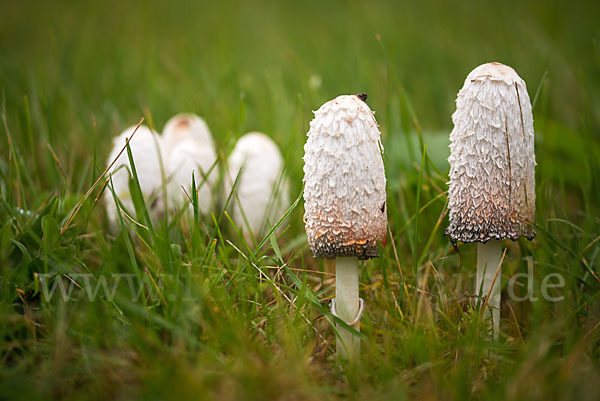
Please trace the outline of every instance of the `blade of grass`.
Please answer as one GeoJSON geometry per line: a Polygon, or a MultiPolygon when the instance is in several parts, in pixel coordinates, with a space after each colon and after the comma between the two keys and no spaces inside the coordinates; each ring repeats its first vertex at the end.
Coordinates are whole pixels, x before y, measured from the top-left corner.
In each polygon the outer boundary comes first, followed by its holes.
{"type": "Polygon", "coordinates": [[[413,256],[413,274],[414,280],[416,280],[418,268],[418,256],[419,234],[419,227],[420,205],[421,194],[423,174],[426,158],[427,147],[426,144],[423,148],[422,159],[420,169],[416,195],[415,218],[415,231],[414,235],[413,256]]]}
{"type": "Polygon", "coordinates": [[[105,176],[128,146],[129,141],[131,140],[145,119],[142,118],[137,125],[134,130],[132,134],[128,139],[125,145],[119,153],[111,163],[97,179],[94,183],[80,200],[71,213],[63,225],[61,229],[61,235],[65,235],[64,234],[68,228],[79,211],[83,203],[89,196],[101,180],[105,176]]]}

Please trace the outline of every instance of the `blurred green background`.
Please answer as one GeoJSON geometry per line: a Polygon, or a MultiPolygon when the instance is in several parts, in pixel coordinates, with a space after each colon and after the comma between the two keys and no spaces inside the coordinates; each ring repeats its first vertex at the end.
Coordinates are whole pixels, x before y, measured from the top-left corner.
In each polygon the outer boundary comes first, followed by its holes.
{"type": "MultiPolygon", "coordinates": [[[[311,111],[338,94],[368,92],[370,106],[375,110],[386,144],[413,126],[415,116],[425,133],[441,133],[445,138],[449,132],[456,94],[469,71],[479,64],[495,60],[513,66],[527,83],[532,101],[535,97],[536,141],[549,141],[548,148],[540,147],[538,158],[569,158],[587,148],[586,141],[599,141],[592,131],[600,119],[600,53],[597,37],[600,6],[594,1],[549,2],[511,1],[496,3],[470,1],[448,2],[428,1],[417,2],[307,1],[222,2],[3,2],[0,32],[0,77],[8,116],[18,116],[27,102],[31,121],[10,117],[9,126],[26,137],[27,150],[48,158],[45,143],[50,142],[61,159],[68,159],[71,167],[86,162],[96,143],[103,158],[112,137],[150,112],[158,131],[172,114],[189,109],[205,117],[222,147],[228,148],[224,138],[236,137],[249,130],[261,130],[274,137],[295,160],[299,158],[311,111]],[[570,137],[557,139],[550,133],[557,124],[570,137]],[[413,116],[404,104],[412,104],[413,116]]],[[[584,169],[565,164],[566,176],[576,187],[578,179],[589,180],[584,169]]],[[[35,172],[43,177],[51,173],[42,168],[35,172]]],[[[31,167],[36,168],[35,158],[30,158],[31,167]]]]}
{"type": "Polygon", "coordinates": [[[0,307],[0,399],[445,399],[596,399],[600,393],[600,279],[600,24],[599,1],[284,1],[194,2],[172,1],[0,1],[0,80],[2,123],[0,142],[0,262],[2,289],[0,307]],[[95,190],[64,236],[57,231],[104,168],[113,137],[141,119],[159,131],[176,112],[193,111],[207,120],[223,160],[239,136],[251,130],[264,131],[281,146],[295,197],[301,191],[303,146],[313,110],[336,95],[365,92],[382,130],[388,186],[389,221],[395,247],[382,250],[382,257],[363,266],[361,294],[369,307],[363,321],[363,370],[343,372],[333,361],[334,336],[323,316],[333,283],[294,269],[323,269],[309,254],[303,233],[301,201],[277,247],[272,243],[254,254],[257,268],[285,267],[285,273],[265,284],[230,244],[241,242],[208,218],[206,230],[190,241],[182,231],[176,240],[156,232],[150,245],[124,234],[109,236],[103,208],[94,205],[95,190]],[[561,272],[567,280],[564,303],[507,303],[503,308],[501,342],[493,345],[479,337],[476,316],[464,301],[452,303],[454,286],[469,286],[476,247],[462,246],[455,251],[444,236],[448,143],[455,97],[470,70],[490,60],[512,65],[528,85],[535,121],[538,237],[532,242],[507,243],[506,275],[528,271],[523,257],[534,257],[538,282],[548,272],[561,272]],[[189,271],[201,275],[194,285],[201,295],[192,302],[179,299],[183,286],[177,282],[161,283],[165,295],[177,294],[176,301],[131,302],[123,298],[90,303],[83,292],[70,302],[40,300],[36,271],[62,275],[85,272],[95,274],[134,273],[157,278],[161,272],[179,275],[189,271]],[[296,303],[289,303],[275,292],[275,283],[296,303]],[[421,166],[423,145],[427,146],[426,165],[421,166]]]}

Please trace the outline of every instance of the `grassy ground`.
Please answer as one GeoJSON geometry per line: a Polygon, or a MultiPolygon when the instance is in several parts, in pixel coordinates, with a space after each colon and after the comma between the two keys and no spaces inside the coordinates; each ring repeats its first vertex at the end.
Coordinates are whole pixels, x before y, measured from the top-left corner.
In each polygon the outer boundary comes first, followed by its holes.
{"type": "Polygon", "coordinates": [[[0,399],[9,399],[443,399],[562,399],[595,400],[600,392],[600,52],[597,2],[436,2],[427,0],[412,4],[312,0],[294,3],[269,1],[210,4],[151,1],[139,6],[123,2],[3,2],[0,29],[0,83],[3,119],[0,140],[0,399]],[[390,245],[381,249],[381,258],[362,264],[361,293],[368,307],[362,321],[363,349],[360,367],[342,369],[334,361],[334,338],[327,309],[333,283],[320,261],[312,259],[302,230],[302,201],[292,210],[281,238],[268,237],[259,249],[245,244],[220,209],[191,226],[156,224],[150,231],[136,227],[136,236],[109,234],[105,212],[95,201],[100,185],[87,198],[71,224],[65,225],[75,206],[101,174],[113,135],[142,119],[159,130],[175,112],[194,111],[207,119],[223,159],[238,137],[249,130],[264,130],[283,148],[294,197],[301,193],[303,146],[312,111],[334,96],[365,91],[382,129],[388,185],[390,245]],[[492,59],[514,66],[527,83],[534,106],[537,163],[537,238],[533,241],[507,242],[500,341],[491,344],[484,339],[472,299],[475,245],[461,245],[455,250],[442,232],[446,224],[447,145],[456,94],[470,69],[492,59]],[[507,296],[509,278],[532,269],[532,276],[515,291],[538,300],[517,301],[507,296]],[[559,273],[565,285],[548,291],[558,302],[543,299],[543,277],[559,273]],[[66,302],[62,296],[44,297],[44,285],[54,286],[72,291],[66,302]],[[104,276],[115,293],[91,294],[104,276]]]}

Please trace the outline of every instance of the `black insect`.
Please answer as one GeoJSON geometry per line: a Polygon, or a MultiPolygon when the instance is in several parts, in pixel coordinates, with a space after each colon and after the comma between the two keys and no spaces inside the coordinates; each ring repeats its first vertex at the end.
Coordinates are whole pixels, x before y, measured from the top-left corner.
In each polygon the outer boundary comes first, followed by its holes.
{"type": "Polygon", "coordinates": [[[356,96],[364,102],[366,102],[367,98],[367,94],[365,93],[360,93],[356,95],[356,96]]]}

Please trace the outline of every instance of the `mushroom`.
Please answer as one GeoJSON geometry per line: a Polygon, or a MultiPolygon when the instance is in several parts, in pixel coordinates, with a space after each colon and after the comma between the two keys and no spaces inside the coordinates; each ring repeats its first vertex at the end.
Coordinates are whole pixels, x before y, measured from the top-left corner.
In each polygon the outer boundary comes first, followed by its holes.
{"type": "MultiPolygon", "coordinates": [[[[304,158],[304,192],[305,208],[304,221],[309,245],[315,258],[335,259],[336,268],[336,297],[332,303],[332,313],[357,330],[364,305],[359,297],[358,278],[358,260],[364,260],[378,256],[377,242],[382,242],[385,246],[387,221],[386,204],[386,183],[379,129],[373,112],[365,102],[366,94],[340,96],[324,104],[316,111],[308,132],[304,158]]],[[[359,339],[338,324],[337,330],[339,335],[336,347],[338,357],[352,359],[358,356],[360,349],[359,339]]]]}
{"type": "Polygon", "coordinates": [[[235,180],[237,179],[236,192],[231,199],[231,217],[236,226],[242,229],[246,242],[252,243],[253,238],[266,233],[268,229],[278,222],[284,214],[289,206],[288,183],[286,178],[283,174],[283,160],[277,145],[265,134],[257,132],[252,132],[240,137],[228,159],[228,172],[225,178],[224,187],[224,197],[227,198],[231,194],[235,180]]]}
{"type": "Polygon", "coordinates": [[[163,131],[163,136],[165,159],[165,171],[167,179],[167,190],[169,206],[172,210],[178,210],[188,202],[192,185],[192,174],[195,174],[195,181],[197,188],[199,213],[208,214],[213,206],[213,190],[218,177],[218,172],[215,165],[217,158],[212,137],[209,128],[203,119],[194,114],[188,113],[183,113],[174,116],[167,123],[163,131]]]}
{"type": "Polygon", "coordinates": [[[535,210],[535,170],[534,136],[532,110],[525,83],[512,68],[496,62],[491,62],[477,67],[468,75],[456,101],[456,110],[452,117],[454,127],[450,135],[449,212],[449,225],[446,231],[452,242],[478,242],[476,291],[485,297],[490,292],[485,316],[492,319],[493,338],[498,339],[500,310],[502,240],[508,238],[515,240],[522,236],[533,239],[536,233],[533,226],[535,210]]]}
{"type": "MultiPolygon", "coordinates": [[[[151,201],[162,184],[160,149],[162,145],[162,138],[155,132],[144,125],[140,125],[136,132],[136,126],[129,127],[113,140],[113,147],[107,161],[107,165],[111,164],[117,157],[125,145],[128,138],[131,138],[129,144],[135,165],[138,178],[143,197],[146,202],[151,201]],[[135,131],[135,136],[131,137],[135,131]]],[[[131,168],[126,150],[118,158],[110,170],[115,193],[129,213],[135,211],[129,188],[129,180],[131,176],[131,168]]],[[[118,217],[117,208],[111,190],[107,188],[104,192],[104,201],[111,229],[116,232],[118,226],[118,217]]],[[[158,212],[155,204],[147,205],[152,215],[156,216],[158,212]]]]}

